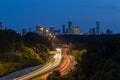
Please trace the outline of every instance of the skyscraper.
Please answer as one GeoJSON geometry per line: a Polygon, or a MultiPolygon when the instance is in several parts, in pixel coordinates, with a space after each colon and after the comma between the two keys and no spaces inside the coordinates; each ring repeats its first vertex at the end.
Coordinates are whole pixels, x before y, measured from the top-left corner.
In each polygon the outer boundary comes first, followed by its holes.
{"type": "Polygon", "coordinates": [[[69,34],[73,33],[72,32],[72,21],[70,21],[68,22],[68,26],[69,34]]]}
{"type": "Polygon", "coordinates": [[[90,28],[89,34],[91,35],[95,35],[96,33],[96,31],[94,27],[92,28],[90,28]]]}
{"type": "Polygon", "coordinates": [[[24,27],[22,30],[22,35],[24,35],[28,32],[27,31],[24,27]]]}
{"type": "Polygon", "coordinates": [[[100,22],[98,20],[96,23],[96,34],[99,35],[100,33],[100,22]]]}
{"type": "Polygon", "coordinates": [[[64,35],[66,32],[66,30],[65,25],[62,25],[62,31],[64,35]]]}
{"type": "Polygon", "coordinates": [[[37,25],[36,28],[36,33],[40,34],[38,35],[43,35],[45,30],[44,26],[41,26],[37,25]]]}
{"type": "Polygon", "coordinates": [[[36,28],[36,32],[39,32],[39,25],[37,24],[36,28]]]}
{"type": "Polygon", "coordinates": [[[73,34],[80,34],[80,28],[81,27],[77,26],[73,28],[73,34]]]}
{"type": "Polygon", "coordinates": [[[2,28],[2,22],[0,22],[0,31],[2,28]]]}
{"type": "Polygon", "coordinates": [[[89,33],[91,36],[93,33],[93,32],[92,28],[90,28],[89,33]]]}
{"type": "Polygon", "coordinates": [[[109,28],[108,30],[107,28],[106,33],[108,35],[112,34],[112,32],[109,28]]]}
{"type": "Polygon", "coordinates": [[[92,29],[93,35],[95,35],[95,28],[92,29]]]}

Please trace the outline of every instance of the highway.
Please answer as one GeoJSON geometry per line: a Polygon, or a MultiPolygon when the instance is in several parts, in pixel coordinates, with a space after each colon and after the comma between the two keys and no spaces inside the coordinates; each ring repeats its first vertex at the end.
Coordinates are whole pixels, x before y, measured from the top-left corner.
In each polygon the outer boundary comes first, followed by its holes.
{"type": "Polygon", "coordinates": [[[62,74],[60,75],[66,75],[64,74],[68,73],[69,70],[73,67],[75,63],[74,59],[69,53],[67,49],[63,49],[63,59],[64,57],[62,64],[54,70],[60,70],[58,71],[62,74]]]}
{"type": "Polygon", "coordinates": [[[52,60],[51,60],[46,64],[42,67],[36,70],[24,75],[13,79],[14,80],[27,80],[31,79],[40,75],[42,75],[48,72],[49,72],[55,68],[60,65],[62,58],[61,49],[58,48],[57,51],[59,53],[55,54],[55,55],[52,60]]]}
{"type": "MultiPolygon", "coordinates": [[[[74,63],[74,58],[68,54],[66,49],[63,49],[62,53],[63,57],[63,61],[62,62],[60,65],[61,66],[59,66],[53,70],[57,70],[62,74],[60,75],[64,75],[68,73],[70,69],[74,66],[75,62],[74,63]]],[[[35,79],[33,80],[46,80],[47,76],[50,74],[52,74],[52,72],[50,72],[42,76],[35,79]]]]}
{"type": "Polygon", "coordinates": [[[71,56],[67,55],[64,55],[64,59],[62,64],[57,68],[54,70],[60,70],[58,71],[62,74],[60,75],[63,75],[68,72],[73,64],[73,60],[71,56]]]}

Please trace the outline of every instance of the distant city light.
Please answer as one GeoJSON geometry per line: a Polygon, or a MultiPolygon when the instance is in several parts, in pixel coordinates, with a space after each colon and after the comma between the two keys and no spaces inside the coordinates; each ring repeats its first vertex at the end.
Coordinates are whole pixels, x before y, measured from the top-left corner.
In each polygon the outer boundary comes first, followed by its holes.
{"type": "Polygon", "coordinates": [[[46,30],[47,34],[49,31],[50,30],[46,30]]]}
{"type": "Polygon", "coordinates": [[[43,31],[44,29],[45,28],[41,27],[40,30],[43,31]]]}

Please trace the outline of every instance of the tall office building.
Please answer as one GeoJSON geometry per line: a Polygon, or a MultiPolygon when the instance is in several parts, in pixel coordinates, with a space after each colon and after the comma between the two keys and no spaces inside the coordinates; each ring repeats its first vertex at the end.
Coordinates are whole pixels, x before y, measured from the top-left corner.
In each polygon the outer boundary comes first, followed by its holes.
{"type": "Polygon", "coordinates": [[[39,25],[37,24],[36,28],[36,32],[39,32],[39,25]]]}
{"type": "Polygon", "coordinates": [[[99,35],[100,33],[100,22],[98,20],[96,23],[96,34],[99,35]]]}
{"type": "Polygon", "coordinates": [[[90,28],[89,33],[91,36],[93,34],[93,30],[94,29],[90,28]]]}
{"type": "Polygon", "coordinates": [[[72,32],[72,21],[69,21],[68,24],[68,30],[70,31],[68,31],[70,35],[72,32]]]}
{"type": "Polygon", "coordinates": [[[36,33],[40,34],[38,35],[43,35],[45,30],[44,26],[41,26],[37,25],[36,28],[36,33]]]}
{"type": "Polygon", "coordinates": [[[24,27],[22,30],[22,35],[24,35],[28,32],[27,31],[24,27]]]}
{"type": "Polygon", "coordinates": [[[108,35],[112,34],[112,32],[109,28],[108,30],[107,28],[106,33],[108,35]]]}
{"type": "Polygon", "coordinates": [[[2,23],[1,21],[0,24],[0,30],[3,28],[2,23]]]}
{"type": "Polygon", "coordinates": [[[53,26],[51,27],[50,28],[50,33],[53,35],[59,35],[60,34],[60,30],[59,29],[55,29],[57,28],[53,26]]]}
{"type": "Polygon", "coordinates": [[[66,33],[66,29],[65,25],[62,25],[62,31],[64,35],[66,33]]]}
{"type": "Polygon", "coordinates": [[[95,35],[96,33],[95,28],[92,28],[92,34],[95,35]]]}
{"type": "Polygon", "coordinates": [[[73,28],[73,34],[80,34],[80,28],[81,27],[77,26],[73,28]]]}
{"type": "Polygon", "coordinates": [[[66,30],[66,34],[69,34],[69,31],[67,27],[66,30]]]}

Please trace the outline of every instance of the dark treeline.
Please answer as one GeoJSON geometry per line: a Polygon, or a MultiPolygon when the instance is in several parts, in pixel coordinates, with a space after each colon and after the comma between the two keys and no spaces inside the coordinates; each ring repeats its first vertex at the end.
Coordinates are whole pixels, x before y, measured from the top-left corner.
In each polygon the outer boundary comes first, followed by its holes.
{"type": "Polygon", "coordinates": [[[89,44],[89,43],[93,43],[91,42],[102,40],[103,38],[107,38],[105,39],[109,38],[120,37],[120,34],[116,34],[118,35],[61,35],[56,37],[59,43],[65,44],[72,45],[72,49],[75,48],[79,49],[77,48],[82,49],[83,49],[87,47],[89,44]],[[78,44],[80,45],[77,45],[78,44]]]}
{"type": "Polygon", "coordinates": [[[46,80],[53,80],[57,78],[59,79],[57,80],[120,80],[120,47],[120,35],[104,35],[96,36],[98,35],[88,36],[79,36],[65,35],[63,36],[57,36],[58,40],[62,41],[62,43],[67,44],[69,44],[71,53],[74,56],[77,63],[74,68],[74,69],[70,71],[67,75],[63,76],[57,75],[56,77],[56,73],[49,75],[48,79],[46,80]]]}
{"type": "Polygon", "coordinates": [[[30,32],[25,35],[22,35],[22,36],[14,31],[15,30],[0,30],[0,76],[2,76],[14,71],[19,70],[17,69],[21,69],[26,67],[38,65],[45,62],[49,57],[49,50],[53,49],[52,43],[51,39],[49,39],[46,37],[41,36],[35,33],[30,32]]]}

